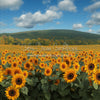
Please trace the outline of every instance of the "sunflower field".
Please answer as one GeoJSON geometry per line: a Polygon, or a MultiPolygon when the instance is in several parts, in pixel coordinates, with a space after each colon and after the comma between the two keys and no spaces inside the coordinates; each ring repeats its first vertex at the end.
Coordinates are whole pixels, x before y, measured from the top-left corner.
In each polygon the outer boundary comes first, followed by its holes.
{"type": "Polygon", "coordinates": [[[60,46],[54,45],[56,46],[33,46],[5,45],[0,45],[0,100],[99,100],[100,96],[100,45],[81,45],[67,46],[69,45],[60,46]]]}

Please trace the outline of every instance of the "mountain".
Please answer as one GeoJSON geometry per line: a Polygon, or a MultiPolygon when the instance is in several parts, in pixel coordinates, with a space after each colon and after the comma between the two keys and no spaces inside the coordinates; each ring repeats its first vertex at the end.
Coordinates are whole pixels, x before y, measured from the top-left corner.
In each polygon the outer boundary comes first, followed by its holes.
{"type": "Polygon", "coordinates": [[[48,39],[63,40],[100,40],[100,35],[99,34],[95,34],[86,32],[83,32],[71,30],[65,30],[61,29],[63,30],[58,29],[56,30],[44,30],[30,31],[23,32],[13,33],[8,33],[0,34],[0,36],[4,35],[9,36],[11,36],[15,38],[24,39],[28,38],[31,39],[35,39],[39,38],[44,39],[48,39]]]}

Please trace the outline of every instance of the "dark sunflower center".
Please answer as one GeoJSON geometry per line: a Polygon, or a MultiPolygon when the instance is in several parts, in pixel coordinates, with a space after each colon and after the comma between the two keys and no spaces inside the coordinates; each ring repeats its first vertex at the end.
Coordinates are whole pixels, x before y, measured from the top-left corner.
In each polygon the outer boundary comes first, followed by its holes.
{"type": "Polygon", "coordinates": [[[13,66],[16,67],[16,63],[14,63],[13,66]]]}
{"type": "Polygon", "coordinates": [[[29,68],[30,66],[29,62],[28,64],[27,62],[26,67],[29,68]]]}
{"type": "Polygon", "coordinates": [[[23,84],[22,83],[22,79],[21,78],[17,78],[16,80],[16,84],[19,85],[23,84]]]}
{"type": "Polygon", "coordinates": [[[66,59],[66,64],[69,65],[69,61],[67,60],[66,59]]]}
{"type": "Polygon", "coordinates": [[[16,70],[14,73],[14,74],[18,74],[20,72],[16,70]]]}
{"type": "Polygon", "coordinates": [[[78,67],[76,64],[75,68],[77,69],[78,67]]]}
{"type": "Polygon", "coordinates": [[[74,75],[75,74],[71,73],[68,75],[68,79],[70,80],[73,79],[74,75]]]}
{"type": "Polygon", "coordinates": [[[97,61],[100,62],[100,59],[97,61]]]}
{"type": "Polygon", "coordinates": [[[65,65],[62,65],[63,70],[65,67],[65,65]]]}
{"type": "Polygon", "coordinates": [[[92,64],[89,64],[88,68],[91,70],[93,70],[95,66],[93,65],[95,64],[90,63],[92,64]]]}
{"type": "Polygon", "coordinates": [[[83,70],[85,70],[85,67],[83,67],[83,70]]]}
{"type": "Polygon", "coordinates": [[[60,62],[60,59],[57,61],[60,62]]]}
{"type": "Polygon", "coordinates": [[[15,96],[16,95],[16,91],[12,89],[12,90],[9,91],[9,95],[11,96],[15,96]]]}
{"type": "Polygon", "coordinates": [[[24,57],[23,60],[26,60],[24,57]]]}
{"type": "Polygon", "coordinates": [[[32,62],[32,60],[29,61],[32,62]]]}
{"type": "Polygon", "coordinates": [[[35,63],[37,63],[37,60],[35,60],[35,63]]]}
{"type": "Polygon", "coordinates": [[[24,73],[24,76],[26,76],[26,73],[24,73]]]}
{"type": "Polygon", "coordinates": [[[50,73],[50,70],[47,70],[46,72],[47,74],[50,73]]]}
{"type": "Polygon", "coordinates": [[[99,80],[100,82],[100,74],[99,72],[96,76],[97,80],[99,80]]]}
{"type": "Polygon", "coordinates": [[[11,70],[8,70],[7,73],[9,76],[11,74],[11,70]]]}

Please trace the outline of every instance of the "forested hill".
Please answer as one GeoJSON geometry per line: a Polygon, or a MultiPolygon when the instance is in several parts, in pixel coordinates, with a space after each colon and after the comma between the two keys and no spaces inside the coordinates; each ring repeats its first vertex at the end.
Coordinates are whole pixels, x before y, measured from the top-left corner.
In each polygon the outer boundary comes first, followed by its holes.
{"type": "MultiPolygon", "coordinates": [[[[94,40],[97,39],[95,40],[100,39],[100,35],[84,32],[77,31],[71,30],[40,30],[38,31],[28,31],[24,32],[12,33],[4,33],[6,34],[5,35],[10,36],[9,35],[15,38],[24,39],[28,38],[31,39],[35,39],[39,38],[44,39],[55,39],[60,40],[58,39],[63,40],[61,39],[67,40],[65,39],[74,40],[83,40],[88,39],[92,40],[90,39],[94,40]]],[[[2,35],[4,35],[5,34],[1,34],[2,35]]]]}
{"type": "Polygon", "coordinates": [[[17,44],[15,45],[19,44],[24,45],[22,44],[29,45],[34,45],[38,43],[38,42],[43,45],[51,45],[55,43],[59,45],[65,44],[64,43],[64,42],[71,45],[80,45],[95,44],[100,44],[100,34],[96,34],[85,32],[76,31],[72,30],[62,30],[58,29],[60,30],[46,30],[28,31],[24,32],[12,33],[6,33],[0,34],[0,44],[17,44]]]}

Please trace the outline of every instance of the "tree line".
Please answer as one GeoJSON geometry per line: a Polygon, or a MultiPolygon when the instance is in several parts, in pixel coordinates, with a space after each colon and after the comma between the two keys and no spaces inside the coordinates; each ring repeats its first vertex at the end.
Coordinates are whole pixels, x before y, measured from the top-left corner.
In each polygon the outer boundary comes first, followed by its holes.
{"type": "Polygon", "coordinates": [[[72,45],[83,45],[96,44],[100,44],[100,40],[97,40],[93,39],[95,40],[92,39],[88,40],[90,39],[84,40],[79,40],[81,39],[77,40],[70,40],[72,39],[67,40],[63,39],[65,40],[62,39],[58,40],[54,39],[54,38],[50,40],[51,39],[43,39],[39,38],[35,39],[31,39],[27,38],[22,40],[23,39],[14,38],[11,36],[2,35],[1,37],[0,35],[0,44],[2,44],[9,45],[7,44],[14,45],[67,45],[65,44],[72,45]]]}

